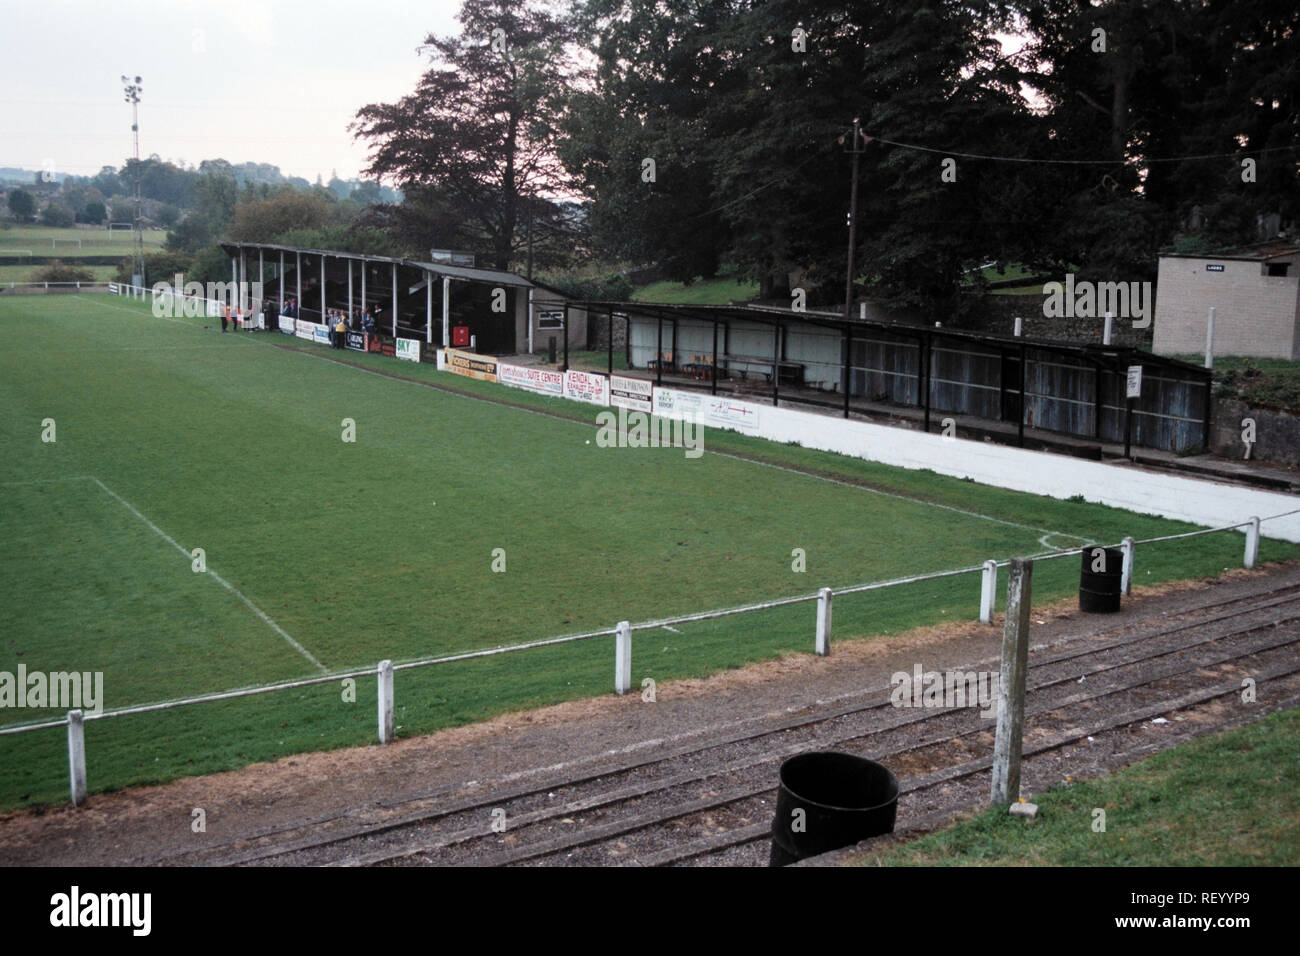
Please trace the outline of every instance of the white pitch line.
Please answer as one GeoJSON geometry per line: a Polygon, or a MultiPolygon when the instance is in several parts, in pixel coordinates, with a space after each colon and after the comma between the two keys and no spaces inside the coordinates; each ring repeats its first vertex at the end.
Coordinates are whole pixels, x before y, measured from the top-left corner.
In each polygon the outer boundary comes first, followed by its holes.
{"type": "MultiPolygon", "coordinates": [[[[326,667],[238,589],[213,570],[209,569],[205,573],[209,575],[248,607],[263,621],[306,659],[323,673],[327,673],[326,667]]],[[[151,521],[137,509],[94,476],[88,476],[92,481],[131,512],[152,530],[175,548],[188,559],[192,557],[191,552],[182,546],[151,521]]]]}

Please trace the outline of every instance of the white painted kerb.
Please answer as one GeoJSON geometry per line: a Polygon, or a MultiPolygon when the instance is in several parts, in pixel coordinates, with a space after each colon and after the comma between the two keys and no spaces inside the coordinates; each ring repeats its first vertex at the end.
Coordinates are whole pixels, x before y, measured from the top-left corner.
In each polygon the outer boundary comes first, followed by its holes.
{"type": "MultiPolygon", "coordinates": [[[[929,469],[937,473],[1012,490],[1063,499],[1081,494],[1086,500],[1132,511],[1214,527],[1247,521],[1251,517],[1279,514],[1300,507],[1300,498],[1281,493],[1091,461],[1066,456],[867,423],[726,398],[728,407],[751,410],[757,425],[743,429],[707,418],[702,423],[707,427],[723,428],[780,442],[788,442],[909,469],[929,469]]],[[[689,418],[675,407],[701,402],[699,393],[655,388],[655,413],[668,417],[689,418]],[[660,393],[667,393],[668,402],[660,403],[660,393]]],[[[1300,543],[1300,514],[1265,522],[1261,530],[1265,536],[1300,543]]]]}

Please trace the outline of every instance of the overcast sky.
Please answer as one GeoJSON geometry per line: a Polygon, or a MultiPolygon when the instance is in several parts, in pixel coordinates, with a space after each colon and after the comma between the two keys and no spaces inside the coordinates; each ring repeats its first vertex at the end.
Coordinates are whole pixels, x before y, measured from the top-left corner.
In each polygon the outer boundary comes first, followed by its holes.
{"type": "Polygon", "coordinates": [[[143,78],[140,120],[141,154],[194,165],[210,158],[274,163],[287,175],[353,178],[365,165],[367,148],[346,130],[360,105],[391,101],[411,91],[429,62],[415,50],[429,33],[455,34],[459,0],[264,0],[0,0],[0,166],[42,169],[51,160],[57,171],[91,176],[106,164],[118,166],[131,154],[130,107],[124,102],[121,74],[143,78]]]}

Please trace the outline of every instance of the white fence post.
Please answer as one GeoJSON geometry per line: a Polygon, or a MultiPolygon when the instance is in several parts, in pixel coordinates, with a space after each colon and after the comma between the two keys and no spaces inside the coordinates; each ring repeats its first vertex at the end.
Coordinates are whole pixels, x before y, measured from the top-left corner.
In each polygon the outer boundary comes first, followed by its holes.
{"type": "Polygon", "coordinates": [[[394,733],[393,680],[394,669],[391,660],[384,660],[379,663],[377,671],[378,695],[378,735],[380,744],[386,744],[392,741],[394,733]]]}
{"type": "Polygon", "coordinates": [[[1208,369],[1213,369],[1213,355],[1214,329],[1216,314],[1216,307],[1210,307],[1208,314],[1204,367],[1208,369]]]}
{"type": "Polygon", "coordinates": [[[821,588],[818,593],[817,606],[816,643],[815,647],[817,656],[828,656],[830,652],[830,641],[832,621],[832,588],[821,588]]]}
{"type": "Polygon", "coordinates": [[[1254,569],[1257,560],[1260,531],[1260,518],[1256,516],[1250,519],[1250,523],[1246,527],[1246,540],[1244,558],[1244,567],[1248,569],[1254,569]]]}
{"type": "Polygon", "coordinates": [[[981,587],[980,622],[985,623],[992,623],[998,573],[997,561],[990,559],[983,563],[981,587]]]}
{"type": "Polygon", "coordinates": [[[629,621],[620,621],[617,626],[616,632],[615,665],[615,693],[624,696],[630,687],[631,679],[631,630],[629,621]]]}
{"type": "Polygon", "coordinates": [[[87,794],[83,711],[73,710],[67,714],[71,802],[75,807],[85,802],[87,794]]]}
{"type": "Polygon", "coordinates": [[[1125,595],[1131,595],[1135,545],[1133,537],[1129,536],[1124,538],[1121,543],[1121,547],[1123,554],[1121,584],[1121,592],[1125,595]]]}

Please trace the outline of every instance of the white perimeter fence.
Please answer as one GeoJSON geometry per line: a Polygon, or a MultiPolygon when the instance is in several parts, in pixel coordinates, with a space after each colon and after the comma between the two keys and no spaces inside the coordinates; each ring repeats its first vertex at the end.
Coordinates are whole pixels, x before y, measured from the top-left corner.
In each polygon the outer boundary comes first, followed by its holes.
{"type": "MultiPolygon", "coordinates": [[[[75,294],[80,293],[108,293],[126,298],[152,301],[154,294],[153,288],[105,280],[75,282],[0,282],[0,293],[28,294],[55,293],[75,294]]],[[[226,304],[220,300],[182,294],[174,294],[169,290],[160,294],[166,308],[171,309],[173,301],[182,305],[187,301],[202,303],[202,313],[207,317],[219,317],[221,308],[226,304]]],[[[245,306],[244,315],[249,314],[249,307],[245,306]]]]}
{"type": "Polygon", "coordinates": [[[11,282],[0,282],[0,293],[11,292],[17,294],[50,293],[109,292],[112,284],[106,281],[50,282],[11,282]]]}
{"type": "MultiPolygon", "coordinates": [[[[0,736],[30,732],[62,726],[67,726],[71,802],[78,806],[87,796],[84,722],[172,709],[198,704],[234,699],[376,675],[378,715],[377,737],[382,745],[394,740],[394,672],[507,654],[614,635],[614,692],[623,696],[631,687],[632,633],[806,603],[817,602],[813,651],[821,657],[830,653],[833,598],[980,572],[981,576],[980,622],[992,624],[999,568],[1008,567],[1010,560],[989,560],[974,566],[834,589],[825,586],[816,592],[750,604],[634,623],[625,620],[610,628],[399,663],[388,660],[380,661],[376,667],[350,670],[327,675],[89,713],[72,709],[64,718],[0,727],[0,736]]],[[[1032,556],[1035,562],[1078,555],[1098,547],[1117,547],[1123,554],[1121,592],[1131,593],[1137,546],[1201,536],[1245,528],[1244,568],[1253,568],[1257,561],[1261,523],[1293,514],[1297,511],[1247,520],[1226,526],[1139,540],[1127,536],[1117,545],[1106,546],[1094,544],[1032,556]]]]}

